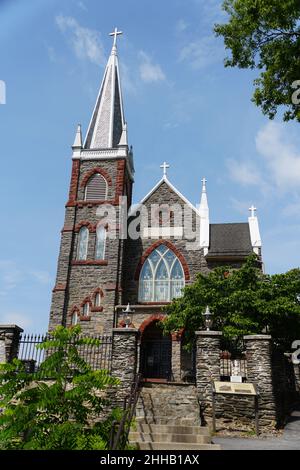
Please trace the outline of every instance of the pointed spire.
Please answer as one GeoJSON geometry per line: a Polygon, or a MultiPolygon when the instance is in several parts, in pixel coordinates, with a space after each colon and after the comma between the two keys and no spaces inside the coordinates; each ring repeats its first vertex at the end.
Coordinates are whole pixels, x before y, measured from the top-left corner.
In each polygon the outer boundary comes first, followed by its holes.
{"type": "Polygon", "coordinates": [[[87,134],[86,140],[84,145],[85,149],[104,149],[117,148],[119,144],[123,145],[127,145],[126,130],[126,125],[124,115],[122,97],[122,92],[120,84],[120,74],[117,53],[117,36],[121,34],[116,28],[114,32],[110,34],[114,39],[111,54],[108,60],[103,79],[87,134]]]}
{"type": "Polygon", "coordinates": [[[202,180],[202,189],[201,200],[199,208],[200,222],[200,246],[204,251],[204,255],[208,254],[209,242],[209,210],[207,197],[206,186],[207,181],[204,177],[202,180]]]}
{"type": "Polygon", "coordinates": [[[82,125],[78,124],[77,130],[74,143],[72,147],[73,149],[77,149],[82,148],[82,133],[81,126],[82,125]]]}
{"type": "Polygon", "coordinates": [[[125,123],[119,144],[117,145],[120,146],[128,146],[128,140],[127,127],[127,123],[125,123]]]}
{"type": "Polygon", "coordinates": [[[258,219],[256,213],[257,209],[253,204],[252,205],[249,209],[250,213],[250,217],[248,219],[250,234],[251,242],[253,249],[253,250],[257,255],[261,255],[261,250],[262,244],[259,227],[258,219]]]}
{"type": "Polygon", "coordinates": [[[204,177],[202,180],[202,189],[201,200],[199,208],[200,216],[205,218],[209,218],[209,210],[207,196],[206,185],[207,181],[204,177]]]}

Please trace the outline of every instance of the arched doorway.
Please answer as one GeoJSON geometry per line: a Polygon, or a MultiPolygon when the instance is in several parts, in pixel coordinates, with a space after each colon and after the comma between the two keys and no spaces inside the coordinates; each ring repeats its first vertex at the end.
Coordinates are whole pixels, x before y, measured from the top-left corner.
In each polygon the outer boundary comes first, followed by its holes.
{"type": "Polygon", "coordinates": [[[162,330],[158,325],[159,320],[155,320],[151,324],[147,326],[143,333],[141,341],[140,370],[143,377],[146,378],[160,379],[171,380],[171,369],[172,347],[171,335],[164,336],[162,330]]]}

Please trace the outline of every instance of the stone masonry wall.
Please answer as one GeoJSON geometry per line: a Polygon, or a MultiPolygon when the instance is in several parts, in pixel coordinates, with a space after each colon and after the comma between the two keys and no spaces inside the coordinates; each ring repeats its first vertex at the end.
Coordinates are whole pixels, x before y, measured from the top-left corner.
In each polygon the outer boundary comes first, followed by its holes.
{"type": "Polygon", "coordinates": [[[113,205],[116,210],[118,224],[118,197],[126,193],[126,187],[130,189],[129,178],[124,160],[81,160],[79,168],[74,166],[71,181],[70,199],[66,207],[65,223],[63,227],[56,282],[53,292],[49,330],[60,324],[70,325],[73,312],[76,308],[83,317],[82,308],[86,301],[90,303],[90,317],[81,319],[82,333],[91,334],[111,334],[113,326],[114,310],[115,305],[119,303],[121,290],[120,280],[122,264],[122,247],[118,239],[110,239],[109,232],[106,241],[105,260],[95,261],[96,227],[99,220],[97,213],[99,203],[84,201],[84,186],[88,177],[94,169],[100,168],[108,182],[108,192],[107,203],[113,205]],[[90,228],[87,260],[83,262],[77,262],[77,253],[78,235],[81,224],[88,224],[90,228]],[[101,309],[94,308],[93,296],[98,288],[102,293],[101,309]]]}

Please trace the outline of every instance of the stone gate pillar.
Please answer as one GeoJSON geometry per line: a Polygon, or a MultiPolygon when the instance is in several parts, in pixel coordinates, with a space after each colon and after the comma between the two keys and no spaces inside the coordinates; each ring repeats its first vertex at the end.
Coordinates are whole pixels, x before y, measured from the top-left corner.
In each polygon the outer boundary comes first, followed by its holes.
{"type": "Polygon", "coordinates": [[[276,402],[274,390],[274,386],[272,372],[272,339],[270,335],[251,335],[244,337],[246,347],[247,363],[247,381],[255,383],[257,385],[259,393],[259,426],[265,428],[270,428],[274,429],[277,420],[276,413],[276,402]]]}
{"type": "Polygon", "coordinates": [[[206,416],[210,416],[212,412],[212,389],[211,382],[220,380],[220,343],[222,335],[222,332],[216,331],[198,331],[196,334],[196,343],[197,347],[196,354],[196,383],[201,404],[201,410],[206,416]]]}
{"type": "Polygon", "coordinates": [[[0,325],[0,363],[4,363],[11,362],[13,359],[18,357],[20,338],[23,329],[15,325],[0,325]]]}
{"type": "Polygon", "coordinates": [[[129,328],[115,328],[113,331],[112,358],[112,375],[120,380],[120,384],[117,389],[117,400],[121,402],[125,397],[129,395],[137,372],[137,340],[139,332],[137,329],[129,328]]]}

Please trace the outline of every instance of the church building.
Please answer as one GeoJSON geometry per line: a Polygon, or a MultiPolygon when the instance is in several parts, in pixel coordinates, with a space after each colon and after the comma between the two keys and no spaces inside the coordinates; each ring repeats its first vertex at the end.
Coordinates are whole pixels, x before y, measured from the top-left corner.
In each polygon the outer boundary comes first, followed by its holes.
{"type": "Polygon", "coordinates": [[[162,178],[157,182],[153,181],[153,187],[138,204],[132,205],[132,198],[135,173],[133,151],[128,142],[117,51],[117,36],[121,33],[116,29],[113,35],[113,45],[85,139],[83,141],[81,126],[78,127],[73,148],[71,181],[62,232],[57,274],[52,300],[49,331],[59,325],[81,325],[83,333],[93,335],[111,335],[113,328],[134,327],[140,331],[140,370],[146,378],[182,381],[184,370],[189,368],[182,345],[184,338],[179,335],[164,337],[156,323],[164,317],[163,307],[182,294],[183,287],[193,282],[198,272],[206,273],[217,266],[226,264],[239,268],[249,254],[255,252],[261,261],[261,241],[258,222],[253,205],[248,220],[244,223],[210,223],[206,179],[202,179],[202,193],[198,204],[192,204],[168,179],[168,163],[162,163],[162,178]],[[124,313],[129,303],[131,314],[124,313]]]}

